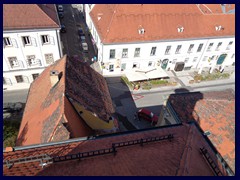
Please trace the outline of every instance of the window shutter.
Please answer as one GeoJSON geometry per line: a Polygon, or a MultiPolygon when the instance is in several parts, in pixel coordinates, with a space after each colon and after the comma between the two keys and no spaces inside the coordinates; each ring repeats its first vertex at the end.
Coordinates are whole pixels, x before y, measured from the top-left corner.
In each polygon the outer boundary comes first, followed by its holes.
{"type": "Polygon", "coordinates": [[[29,78],[27,76],[23,76],[23,82],[28,83],[29,83],[29,78]]]}
{"type": "Polygon", "coordinates": [[[22,60],[18,60],[19,66],[22,68],[24,68],[24,64],[22,60]]]}
{"type": "Polygon", "coordinates": [[[33,37],[31,37],[31,42],[34,47],[37,47],[37,43],[35,38],[33,37]]]}
{"type": "Polygon", "coordinates": [[[13,47],[18,48],[18,45],[16,39],[12,38],[11,39],[11,40],[13,47]]]}
{"type": "Polygon", "coordinates": [[[53,45],[55,44],[54,39],[54,37],[53,36],[49,36],[50,44],[53,45]]]}
{"type": "Polygon", "coordinates": [[[3,47],[5,48],[4,38],[3,41],[3,47]]]}

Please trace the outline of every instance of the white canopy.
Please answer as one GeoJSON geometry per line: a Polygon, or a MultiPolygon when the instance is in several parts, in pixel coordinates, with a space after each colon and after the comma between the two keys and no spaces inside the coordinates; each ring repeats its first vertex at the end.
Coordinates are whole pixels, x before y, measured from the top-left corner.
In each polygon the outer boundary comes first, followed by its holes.
{"type": "Polygon", "coordinates": [[[130,82],[146,80],[159,78],[168,77],[168,75],[163,69],[159,67],[154,68],[150,67],[152,68],[138,69],[136,69],[135,72],[127,72],[126,75],[128,79],[130,82]]]}

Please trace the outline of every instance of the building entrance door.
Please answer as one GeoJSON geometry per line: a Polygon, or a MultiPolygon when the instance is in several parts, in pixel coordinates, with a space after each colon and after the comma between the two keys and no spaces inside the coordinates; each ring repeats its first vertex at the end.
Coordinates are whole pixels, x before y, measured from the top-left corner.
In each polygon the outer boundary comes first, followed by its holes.
{"type": "Polygon", "coordinates": [[[176,63],[174,70],[177,71],[182,71],[184,68],[185,63],[183,62],[180,62],[176,63]]]}
{"type": "Polygon", "coordinates": [[[217,65],[221,65],[224,61],[227,55],[228,54],[223,54],[218,58],[217,63],[217,65]]]}
{"type": "Polygon", "coordinates": [[[169,59],[168,61],[168,59],[164,59],[162,62],[161,67],[162,69],[166,69],[168,64],[169,59]]]}
{"type": "Polygon", "coordinates": [[[110,64],[109,67],[109,72],[113,72],[114,70],[114,64],[110,64]]]}

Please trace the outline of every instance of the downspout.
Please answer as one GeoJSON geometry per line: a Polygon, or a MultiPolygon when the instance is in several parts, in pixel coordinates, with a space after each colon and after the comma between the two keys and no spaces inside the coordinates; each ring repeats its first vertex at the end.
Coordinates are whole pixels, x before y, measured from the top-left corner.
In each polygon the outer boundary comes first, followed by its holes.
{"type": "MultiPolygon", "coordinates": [[[[63,56],[61,43],[59,30],[61,29],[56,29],[56,34],[58,45],[59,50],[59,54],[60,58],[63,56]]],[[[59,18],[57,8],[55,4],[55,10],[58,22],[58,26],[59,24],[61,28],[60,18],[59,20],[59,18]]]]}
{"type": "Polygon", "coordinates": [[[59,30],[60,29],[56,29],[57,40],[58,42],[59,54],[60,58],[63,56],[61,43],[59,30]]]}
{"type": "MultiPolygon", "coordinates": [[[[208,39],[203,51],[203,52],[197,65],[197,69],[198,67],[200,62],[201,62],[203,54],[205,54],[205,50],[209,41],[209,39],[208,39]]],[[[202,71],[202,67],[201,67],[198,72],[198,74],[201,74],[202,71]]]]}

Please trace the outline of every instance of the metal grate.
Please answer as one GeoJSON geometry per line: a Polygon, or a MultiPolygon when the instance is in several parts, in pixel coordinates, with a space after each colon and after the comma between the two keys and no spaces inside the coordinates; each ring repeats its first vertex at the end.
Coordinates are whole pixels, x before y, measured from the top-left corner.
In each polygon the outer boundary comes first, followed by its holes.
{"type": "Polygon", "coordinates": [[[141,139],[128,141],[123,142],[113,143],[116,148],[119,147],[129,146],[138,144],[143,145],[144,143],[148,143],[153,142],[164,140],[170,140],[170,142],[172,138],[173,140],[173,134],[170,134],[168,135],[156,137],[150,137],[145,139],[141,139]]]}
{"type": "Polygon", "coordinates": [[[169,135],[162,136],[145,138],[122,142],[112,143],[112,147],[110,148],[95,150],[94,151],[82,152],[75,154],[71,154],[62,156],[50,157],[49,155],[45,154],[37,156],[28,157],[10,160],[6,160],[2,163],[5,165],[9,168],[10,168],[15,164],[16,164],[39,161],[40,163],[39,165],[43,167],[47,165],[49,163],[53,163],[65,161],[73,160],[85,158],[103,155],[109,154],[113,154],[116,155],[117,151],[116,147],[117,148],[139,144],[143,147],[143,144],[153,142],[157,142],[163,140],[167,140],[171,141],[173,138],[173,134],[167,134],[169,135]]]}
{"type": "Polygon", "coordinates": [[[60,162],[65,161],[78,159],[90,157],[102,155],[113,153],[114,153],[114,149],[113,148],[110,148],[106,149],[102,149],[93,151],[83,152],[81,153],[68,155],[62,156],[53,157],[53,162],[60,162]]]}
{"type": "Polygon", "coordinates": [[[19,164],[23,163],[34,162],[39,161],[41,166],[43,163],[47,163],[51,162],[52,158],[48,155],[46,154],[42,154],[44,155],[33,156],[16,159],[8,160],[3,161],[3,165],[5,165],[9,168],[10,168],[15,164],[19,164]]]}
{"type": "Polygon", "coordinates": [[[222,172],[220,170],[216,164],[214,162],[207,150],[207,148],[206,150],[203,146],[203,148],[200,148],[200,150],[203,155],[206,159],[209,164],[217,176],[223,176],[222,172]]]}

